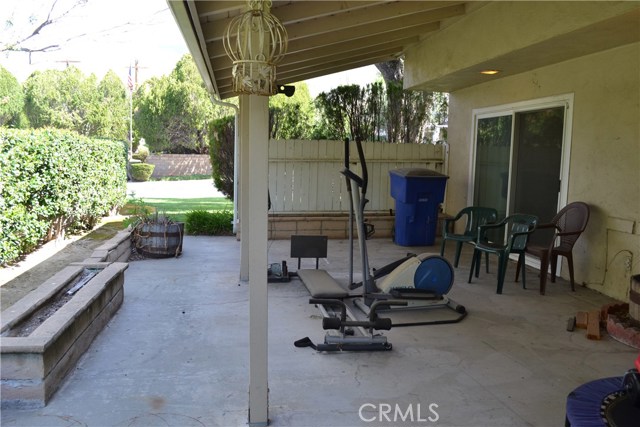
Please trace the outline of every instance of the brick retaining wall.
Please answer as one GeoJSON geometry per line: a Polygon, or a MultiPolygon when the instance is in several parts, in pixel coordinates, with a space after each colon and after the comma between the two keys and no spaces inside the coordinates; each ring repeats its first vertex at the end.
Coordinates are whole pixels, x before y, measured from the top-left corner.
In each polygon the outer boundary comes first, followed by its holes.
{"type": "Polygon", "coordinates": [[[177,154],[151,154],[145,162],[156,165],[151,178],[160,178],[170,176],[208,175],[211,175],[212,171],[209,155],[205,154],[201,155],[193,154],[189,155],[177,154]]]}
{"type": "MultiPolygon", "coordinates": [[[[290,239],[291,235],[325,235],[332,239],[348,239],[348,215],[344,213],[318,213],[314,214],[270,213],[268,221],[268,238],[273,240],[290,239]]],[[[395,216],[382,212],[365,212],[364,219],[375,227],[374,238],[391,238],[393,234],[395,216]]],[[[442,229],[445,218],[451,218],[447,214],[439,213],[436,231],[436,236],[441,237],[442,229]]],[[[354,237],[356,232],[354,227],[354,237]]]]}

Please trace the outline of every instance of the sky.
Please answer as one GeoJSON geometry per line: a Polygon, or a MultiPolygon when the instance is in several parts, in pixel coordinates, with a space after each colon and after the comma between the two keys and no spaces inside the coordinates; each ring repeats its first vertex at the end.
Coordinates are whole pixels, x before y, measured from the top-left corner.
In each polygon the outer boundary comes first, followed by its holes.
{"type": "MultiPolygon", "coordinates": [[[[18,40],[27,36],[51,13],[51,17],[56,18],[69,11],[55,23],[43,28],[41,32],[23,44],[31,49],[57,44],[62,48],[50,52],[29,54],[21,52],[0,52],[0,64],[11,72],[20,82],[24,82],[33,71],[49,69],[63,69],[68,65],[75,65],[87,75],[94,73],[100,80],[110,68],[126,82],[130,66],[137,60],[139,64],[138,84],[151,77],[169,74],[177,62],[188,50],[165,0],[86,0],[85,4],[72,8],[79,0],[1,0],[0,15],[0,46],[10,40],[18,40]]],[[[312,96],[342,84],[364,84],[375,81],[379,75],[375,65],[306,81],[312,96]]]]}

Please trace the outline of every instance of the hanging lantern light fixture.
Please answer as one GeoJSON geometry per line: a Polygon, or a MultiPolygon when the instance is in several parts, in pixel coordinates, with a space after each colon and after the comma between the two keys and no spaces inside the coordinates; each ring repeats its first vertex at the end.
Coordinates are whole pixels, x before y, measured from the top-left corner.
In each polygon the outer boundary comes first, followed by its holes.
{"type": "Polygon", "coordinates": [[[232,74],[233,78],[232,85],[235,93],[254,94],[268,96],[276,94],[277,88],[275,81],[276,75],[276,65],[285,55],[287,48],[287,34],[286,30],[279,20],[270,13],[272,0],[248,0],[248,10],[230,21],[223,38],[223,44],[227,54],[233,62],[232,74]]]}

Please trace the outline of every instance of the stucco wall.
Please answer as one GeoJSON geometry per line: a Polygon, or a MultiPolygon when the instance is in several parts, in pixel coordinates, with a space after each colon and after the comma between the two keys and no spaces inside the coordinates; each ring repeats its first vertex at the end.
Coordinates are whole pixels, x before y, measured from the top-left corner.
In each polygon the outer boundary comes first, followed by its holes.
{"type": "Polygon", "coordinates": [[[478,73],[484,69],[497,69],[513,75],[533,69],[638,41],[638,2],[620,1],[494,1],[473,5],[462,19],[443,29],[427,36],[424,41],[408,48],[405,54],[405,68],[404,83],[405,87],[449,92],[485,82],[488,78],[478,73]]]}
{"type": "MultiPolygon", "coordinates": [[[[573,124],[568,192],[568,202],[581,200],[591,205],[591,218],[587,230],[574,249],[574,266],[577,283],[589,286],[615,298],[626,301],[631,274],[640,274],[640,44],[635,43],[457,91],[450,95],[449,140],[450,148],[449,181],[447,187],[447,213],[453,213],[472,202],[467,197],[469,184],[470,146],[473,136],[472,109],[499,105],[570,93],[574,94],[573,124]],[[629,254],[631,250],[633,264],[630,272],[624,266],[629,254]]],[[[563,276],[568,276],[567,269],[563,267],[563,276]]]]}

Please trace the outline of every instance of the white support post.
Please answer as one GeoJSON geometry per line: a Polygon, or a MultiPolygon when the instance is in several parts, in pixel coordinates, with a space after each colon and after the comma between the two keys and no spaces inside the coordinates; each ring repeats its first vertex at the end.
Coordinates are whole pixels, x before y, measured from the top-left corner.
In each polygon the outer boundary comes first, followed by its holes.
{"type": "Polygon", "coordinates": [[[250,222],[249,221],[249,177],[248,156],[250,143],[249,142],[249,130],[250,126],[249,113],[249,95],[239,95],[239,115],[238,124],[239,148],[240,152],[239,156],[239,183],[238,187],[239,193],[236,197],[239,202],[239,214],[240,221],[238,229],[239,229],[241,243],[240,268],[240,280],[245,281],[249,280],[249,239],[244,237],[249,235],[250,222]]]}
{"type": "Polygon", "coordinates": [[[249,426],[268,426],[268,301],[267,286],[268,190],[268,97],[251,95],[246,97],[246,105],[241,104],[241,109],[248,109],[247,121],[243,121],[243,129],[247,129],[247,161],[241,170],[247,172],[248,179],[243,186],[244,191],[248,193],[248,204],[242,204],[246,208],[242,218],[248,218],[249,230],[248,236],[245,222],[242,231],[242,242],[248,241],[249,271],[249,335],[250,343],[249,422],[249,426]]]}

